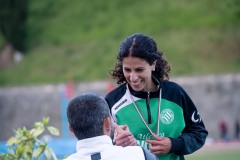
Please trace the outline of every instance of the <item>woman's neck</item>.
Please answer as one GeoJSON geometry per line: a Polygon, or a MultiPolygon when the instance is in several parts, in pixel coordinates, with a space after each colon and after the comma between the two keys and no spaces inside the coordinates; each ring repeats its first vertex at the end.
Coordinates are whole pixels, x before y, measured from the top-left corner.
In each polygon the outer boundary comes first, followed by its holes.
{"type": "Polygon", "coordinates": [[[158,87],[153,81],[150,85],[143,89],[144,92],[154,92],[158,90],[158,87]]]}

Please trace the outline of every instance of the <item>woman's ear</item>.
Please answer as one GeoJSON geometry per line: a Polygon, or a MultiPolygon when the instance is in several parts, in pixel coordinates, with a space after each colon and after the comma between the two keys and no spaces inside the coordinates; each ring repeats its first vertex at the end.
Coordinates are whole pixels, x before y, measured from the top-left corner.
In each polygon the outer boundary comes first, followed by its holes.
{"type": "Polygon", "coordinates": [[[155,60],[151,66],[152,67],[152,71],[155,71],[156,64],[157,60],[155,60]]]}

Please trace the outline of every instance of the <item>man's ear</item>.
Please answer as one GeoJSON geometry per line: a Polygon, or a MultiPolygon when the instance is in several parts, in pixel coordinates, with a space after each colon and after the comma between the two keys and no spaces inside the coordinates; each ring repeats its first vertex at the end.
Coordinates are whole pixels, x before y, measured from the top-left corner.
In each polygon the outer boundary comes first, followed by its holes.
{"type": "Polygon", "coordinates": [[[104,135],[109,135],[110,137],[111,127],[111,118],[110,117],[106,117],[105,119],[104,117],[103,126],[103,131],[104,135]]]}
{"type": "Polygon", "coordinates": [[[73,133],[73,130],[69,123],[68,124],[69,131],[73,133]]]}

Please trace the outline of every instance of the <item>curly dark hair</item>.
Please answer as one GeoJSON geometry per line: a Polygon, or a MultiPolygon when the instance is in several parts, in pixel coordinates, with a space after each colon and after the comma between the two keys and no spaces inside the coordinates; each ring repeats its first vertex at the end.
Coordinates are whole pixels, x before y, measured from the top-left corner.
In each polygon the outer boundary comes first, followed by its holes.
{"type": "Polygon", "coordinates": [[[130,57],[128,56],[137,57],[145,60],[151,65],[153,64],[156,59],[156,64],[155,71],[152,71],[153,76],[156,77],[159,82],[161,82],[169,80],[170,65],[168,64],[167,60],[163,57],[163,53],[159,51],[158,51],[156,42],[150,37],[140,33],[135,33],[126,38],[121,44],[119,49],[118,58],[117,56],[118,61],[115,65],[115,68],[109,71],[109,72],[112,77],[112,78],[117,80],[117,84],[121,84],[126,82],[123,72],[122,62],[125,57],[130,57]]]}

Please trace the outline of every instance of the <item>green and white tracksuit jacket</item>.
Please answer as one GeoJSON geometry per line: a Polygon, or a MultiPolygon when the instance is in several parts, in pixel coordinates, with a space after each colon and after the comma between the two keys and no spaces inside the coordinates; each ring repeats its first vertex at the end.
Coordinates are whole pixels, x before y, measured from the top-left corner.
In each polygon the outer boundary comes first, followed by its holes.
{"type": "Polygon", "coordinates": [[[156,129],[159,128],[158,135],[160,136],[169,137],[172,143],[172,147],[170,153],[164,155],[158,156],[159,160],[180,160],[184,159],[184,155],[192,153],[200,148],[204,145],[208,133],[201,118],[197,109],[192,101],[184,89],[177,84],[170,81],[166,81],[161,84],[158,91],[149,93],[140,91],[140,92],[134,91],[128,84],[129,90],[127,89],[127,83],[121,85],[109,93],[107,94],[105,98],[111,110],[111,113],[116,123],[120,125],[127,125],[132,133],[140,146],[148,148],[148,144],[146,143],[146,139],[152,139],[151,133],[144,123],[139,113],[136,108],[137,106],[145,121],[151,129],[155,134],[157,133],[156,129]],[[160,117],[158,121],[159,95],[159,89],[162,89],[161,93],[160,103],[161,101],[160,110],[160,117]],[[135,106],[131,98],[132,97],[135,102],[135,106]],[[158,123],[159,120],[159,127],[157,127],[158,123]]]}

